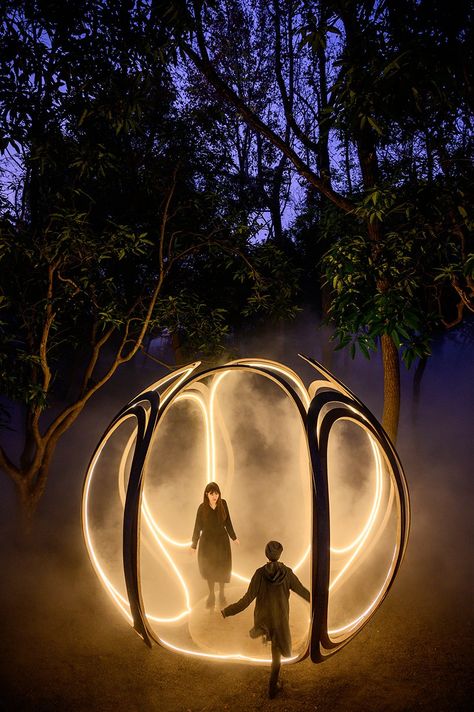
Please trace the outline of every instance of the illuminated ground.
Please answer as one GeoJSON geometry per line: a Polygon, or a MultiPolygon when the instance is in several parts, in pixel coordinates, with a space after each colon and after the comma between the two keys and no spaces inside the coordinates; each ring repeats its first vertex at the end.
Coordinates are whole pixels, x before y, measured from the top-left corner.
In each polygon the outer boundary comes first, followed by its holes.
{"type": "MultiPolygon", "coordinates": [[[[418,413],[410,403],[412,373],[404,379],[404,407],[398,446],[410,484],[413,509],[413,527],[408,551],[399,576],[381,609],[355,640],[333,658],[318,667],[307,661],[286,667],[283,674],[285,686],[282,696],[271,702],[265,697],[268,668],[237,664],[222,664],[181,657],[161,649],[148,650],[109,603],[90,565],[81,540],[79,510],[82,475],[89,453],[107,423],[107,413],[116,411],[134,378],[133,392],[150,381],[149,374],[132,370],[114,385],[118,393],[107,391],[64,441],[59,452],[51,483],[40,512],[38,525],[27,553],[10,547],[8,517],[11,500],[2,484],[0,494],[0,603],[1,607],[0,664],[0,712],[248,712],[274,710],[289,712],[446,712],[471,710],[473,695],[473,562],[472,393],[466,392],[473,382],[472,352],[445,344],[437,350],[425,374],[418,413]]],[[[336,370],[375,411],[380,404],[370,388],[380,386],[380,372],[370,372],[362,360],[354,365],[340,357],[336,370]]]]}
{"type": "MultiPolygon", "coordinates": [[[[247,633],[253,626],[253,604],[237,616],[223,619],[218,608],[208,611],[205,606],[205,597],[193,607],[189,622],[189,630],[191,637],[199,649],[207,653],[215,653],[225,655],[231,655],[240,654],[259,659],[271,659],[271,654],[270,646],[262,644],[262,639],[251,639],[247,633]]],[[[307,634],[309,615],[309,605],[296,595],[292,595],[290,611],[290,629],[292,636],[293,654],[297,655],[302,649],[307,634]]],[[[238,600],[245,591],[245,587],[229,586],[226,590],[226,596],[229,603],[238,600]]]]}

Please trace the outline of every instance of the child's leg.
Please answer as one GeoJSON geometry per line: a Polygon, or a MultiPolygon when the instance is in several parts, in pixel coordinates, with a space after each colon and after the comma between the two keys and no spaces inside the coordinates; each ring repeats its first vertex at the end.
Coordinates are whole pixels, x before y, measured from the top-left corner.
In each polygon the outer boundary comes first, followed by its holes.
{"type": "Polygon", "coordinates": [[[272,662],[269,686],[269,697],[273,699],[281,687],[278,682],[278,680],[281,664],[281,652],[278,646],[272,640],[272,662]]]}

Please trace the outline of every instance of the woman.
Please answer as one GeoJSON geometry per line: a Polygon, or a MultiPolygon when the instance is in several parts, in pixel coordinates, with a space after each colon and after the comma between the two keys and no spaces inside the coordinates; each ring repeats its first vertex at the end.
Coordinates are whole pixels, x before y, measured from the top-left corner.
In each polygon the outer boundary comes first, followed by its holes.
{"type": "Polygon", "coordinates": [[[196,550],[199,540],[198,561],[199,569],[202,577],[208,581],[209,594],[206,604],[206,608],[214,608],[215,602],[214,588],[216,580],[219,584],[219,602],[221,606],[225,604],[224,585],[230,581],[232,558],[229,537],[238,544],[240,543],[234,531],[226,501],[222,499],[219,487],[215,482],[209,482],[204,490],[203,501],[198,507],[192,540],[191,549],[196,550]]]}

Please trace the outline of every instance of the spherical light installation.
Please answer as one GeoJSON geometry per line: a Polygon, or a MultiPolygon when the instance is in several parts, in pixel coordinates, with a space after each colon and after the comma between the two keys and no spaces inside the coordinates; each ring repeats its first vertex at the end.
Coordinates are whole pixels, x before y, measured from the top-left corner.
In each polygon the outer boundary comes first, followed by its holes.
{"type": "Polygon", "coordinates": [[[377,420],[357,397],[314,359],[301,357],[320,374],[307,390],[300,377],[285,365],[262,359],[242,359],[199,372],[199,362],[186,366],[158,381],[127,404],[110,423],[92,458],[85,478],[82,513],[85,543],[95,571],[118,608],[148,645],[155,643],[176,651],[206,658],[266,663],[271,661],[271,652],[246,634],[252,626],[252,605],[243,615],[226,621],[204,606],[206,592],[189,544],[196,510],[206,483],[218,480],[242,546],[233,548],[232,578],[226,592],[228,602],[241,598],[255,569],[264,563],[263,548],[270,538],[284,542],[284,560],[311,591],[311,606],[293,595],[289,611],[294,651],[287,662],[295,662],[309,655],[318,663],[350,641],[372,616],[390,588],[403,558],[409,531],[409,498],[403,471],[395,449],[377,420]]]}

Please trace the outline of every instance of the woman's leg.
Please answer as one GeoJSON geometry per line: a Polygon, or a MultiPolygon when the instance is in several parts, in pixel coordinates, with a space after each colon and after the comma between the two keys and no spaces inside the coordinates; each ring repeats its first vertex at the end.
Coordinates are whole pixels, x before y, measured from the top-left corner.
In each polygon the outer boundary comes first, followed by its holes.
{"type": "Polygon", "coordinates": [[[207,583],[208,583],[209,591],[209,595],[206,602],[206,607],[209,608],[214,608],[215,603],[214,582],[215,581],[208,580],[207,583]]]}
{"type": "Polygon", "coordinates": [[[227,602],[225,597],[224,590],[225,583],[223,582],[219,582],[219,603],[221,606],[225,606],[227,602]]]}

